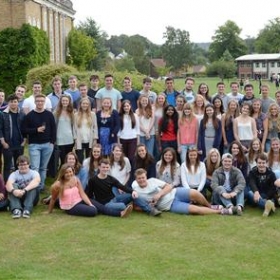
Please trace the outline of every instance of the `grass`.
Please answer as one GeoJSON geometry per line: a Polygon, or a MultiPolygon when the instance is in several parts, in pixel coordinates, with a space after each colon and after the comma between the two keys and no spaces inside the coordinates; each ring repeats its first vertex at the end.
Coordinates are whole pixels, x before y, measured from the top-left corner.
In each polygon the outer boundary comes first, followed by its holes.
{"type": "MultiPolygon", "coordinates": [[[[221,81],[220,79],[216,77],[212,78],[206,77],[202,77],[204,78],[195,78],[195,84],[194,88],[197,93],[197,89],[200,83],[202,83],[202,82],[207,84],[209,88],[210,95],[212,95],[217,92],[217,88],[216,86],[217,82],[221,81]]],[[[276,91],[275,83],[272,84],[271,82],[267,80],[263,80],[262,83],[264,84],[268,84],[270,88],[270,96],[274,98],[274,95],[276,91]]],[[[184,79],[176,79],[175,82],[175,88],[179,91],[181,91],[184,87],[184,79]]],[[[259,81],[251,80],[250,79],[250,83],[253,84],[254,88],[255,96],[259,98],[259,81]]],[[[225,79],[224,81],[226,89],[226,93],[230,92],[230,83],[234,81],[240,81],[237,79],[225,79]]]]}
{"type": "MultiPolygon", "coordinates": [[[[271,279],[279,277],[278,265],[280,242],[280,235],[279,212],[268,218],[263,218],[261,210],[254,208],[246,207],[243,217],[214,215],[206,216],[186,216],[169,213],[165,213],[159,218],[150,217],[142,213],[133,212],[128,219],[113,218],[101,215],[94,218],[72,217],[57,209],[50,215],[46,214],[46,206],[38,205],[29,220],[23,219],[13,220],[9,212],[0,213],[1,220],[0,249],[0,264],[1,270],[0,279],[123,279],[219,279],[271,279]]],[[[196,88],[202,80],[209,85],[211,93],[215,92],[218,79],[210,78],[196,79],[196,88]]],[[[184,80],[176,80],[176,88],[181,90],[184,86],[184,80]]],[[[256,94],[258,97],[258,82],[253,82],[256,94]]],[[[53,179],[47,178],[47,186],[51,185],[53,179]]],[[[225,81],[227,92],[231,81],[225,81]]],[[[271,89],[272,96],[275,91],[272,84],[271,89]]]]}
{"type": "Polygon", "coordinates": [[[29,220],[20,219],[16,220],[11,219],[10,213],[1,213],[2,220],[0,241],[2,245],[0,249],[1,259],[1,270],[0,279],[266,279],[278,277],[278,249],[280,245],[279,213],[265,219],[261,215],[261,210],[248,207],[242,217],[232,216],[186,216],[169,213],[165,213],[159,218],[150,217],[142,213],[133,212],[128,219],[113,218],[101,215],[94,218],[72,217],[57,209],[52,215],[45,215],[46,206],[38,205],[29,220]]]}

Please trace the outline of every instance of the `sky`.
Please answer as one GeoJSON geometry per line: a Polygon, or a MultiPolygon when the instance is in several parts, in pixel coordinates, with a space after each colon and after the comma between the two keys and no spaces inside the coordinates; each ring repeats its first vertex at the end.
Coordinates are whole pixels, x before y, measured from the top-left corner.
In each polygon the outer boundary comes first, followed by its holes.
{"type": "Polygon", "coordinates": [[[75,19],[75,25],[89,17],[93,18],[101,30],[105,31],[109,36],[125,34],[129,36],[138,34],[148,38],[152,42],[156,44],[162,44],[166,41],[162,37],[168,25],[178,29],[189,31],[191,42],[199,43],[202,42],[211,42],[211,38],[215,33],[219,26],[224,25],[227,20],[232,20],[242,29],[241,38],[256,37],[261,29],[276,17],[280,17],[280,7],[279,0],[260,1],[248,0],[165,0],[72,0],[74,10],[76,10],[75,19]]]}

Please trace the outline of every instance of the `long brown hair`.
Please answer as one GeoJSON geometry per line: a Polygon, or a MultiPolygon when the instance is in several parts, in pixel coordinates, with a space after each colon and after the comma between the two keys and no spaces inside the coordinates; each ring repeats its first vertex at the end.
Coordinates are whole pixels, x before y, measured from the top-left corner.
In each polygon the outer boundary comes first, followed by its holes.
{"type": "Polygon", "coordinates": [[[162,175],[164,170],[167,165],[167,164],[164,158],[165,153],[170,152],[171,152],[172,156],[173,157],[171,162],[170,165],[171,177],[173,181],[176,172],[177,166],[177,157],[176,153],[174,149],[170,147],[168,147],[163,150],[161,158],[159,170],[159,174],[162,175]]]}
{"type": "Polygon", "coordinates": [[[121,130],[123,129],[124,125],[124,117],[125,113],[124,110],[124,106],[125,104],[129,104],[130,106],[130,110],[128,114],[131,120],[131,124],[132,128],[135,128],[136,123],[136,119],[133,110],[132,112],[131,103],[129,100],[125,100],[123,101],[122,102],[119,114],[120,118],[120,124],[121,130]]]}
{"type": "Polygon", "coordinates": [[[73,176],[75,175],[75,171],[74,168],[69,165],[70,164],[64,163],[61,167],[58,174],[57,181],[59,181],[60,185],[59,192],[60,197],[61,195],[62,197],[64,192],[66,180],[65,179],[65,174],[68,169],[71,169],[73,172],[73,176]]]}
{"type": "Polygon", "coordinates": [[[63,109],[62,103],[62,99],[65,98],[69,100],[69,103],[66,109],[66,113],[67,113],[71,120],[71,123],[73,123],[74,119],[74,110],[70,96],[64,94],[64,95],[61,96],[57,105],[56,109],[54,113],[54,115],[57,119],[61,116],[63,109]]]}
{"type": "Polygon", "coordinates": [[[82,166],[78,159],[77,155],[75,154],[77,153],[71,152],[70,152],[66,155],[65,160],[65,164],[67,164],[68,157],[71,155],[74,156],[75,160],[74,173],[77,174],[78,174],[82,166]]]}
{"type": "Polygon", "coordinates": [[[121,150],[122,154],[118,163],[119,164],[121,168],[120,170],[123,170],[125,166],[125,162],[124,157],[122,146],[122,145],[117,143],[113,145],[111,153],[109,158],[110,164],[111,168],[112,167],[115,161],[114,158],[113,151],[117,148],[119,148],[121,150]]]}
{"type": "Polygon", "coordinates": [[[232,116],[230,110],[230,105],[233,103],[237,104],[236,105],[236,109],[234,113],[233,118],[235,118],[239,116],[240,115],[239,112],[239,107],[238,103],[235,99],[231,99],[228,103],[227,108],[227,110],[224,116],[226,117],[224,117],[225,123],[225,128],[228,129],[232,121],[232,116]]]}
{"type": "Polygon", "coordinates": [[[154,163],[154,159],[148,152],[147,147],[143,144],[138,144],[136,149],[136,153],[135,160],[136,169],[140,168],[144,168],[144,169],[148,168],[149,165],[154,163]],[[146,155],[144,159],[141,158],[138,154],[138,150],[140,147],[144,147],[146,151],[146,155]]]}
{"type": "MultiPolygon", "coordinates": [[[[268,153],[268,166],[271,167],[272,167],[273,163],[273,153],[272,144],[268,153]]],[[[271,141],[271,145],[273,141],[277,141],[280,145],[280,141],[279,139],[275,137],[276,138],[272,138],[271,141]]],[[[279,152],[278,160],[280,163],[280,149],[279,152]]]]}
{"type": "Polygon", "coordinates": [[[186,154],[186,158],[185,163],[186,161],[186,166],[189,172],[190,173],[192,174],[193,173],[192,170],[191,166],[192,166],[190,161],[189,154],[192,152],[196,152],[197,156],[196,161],[194,167],[194,174],[195,172],[196,173],[198,168],[200,164],[200,159],[199,157],[197,148],[193,147],[194,148],[189,148],[186,154]]]}
{"type": "Polygon", "coordinates": [[[235,158],[239,166],[240,165],[244,165],[242,164],[246,163],[246,159],[242,146],[238,141],[235,140],[230,144],[229,149],[229,153],[232,154],[232,148],[234,144],[238,146],[239,150],[239,152],[235,158]]]}
{"type": "Polygon", "coordinates": [[[218,129],[219,125],[219,120],[216,116],[216,114],[214,106],[211,104],[207,104],[205,107],[204,115],[202,120],[201,121],[203,125],[204,128],[206,128],[206,125],[208,121],[208,117],[206,113],[207,108],[211,107],[214,111],[212,117],[212,122],[215,129],[218,129]]]}
{"type": "Polygon", "coordinates": [[[253,162],[256,159],[254,150],[253,149],[253,144],[254,142],[258,142],[260,147],[258,151],[257,156],[263,153],[262,145],[260,140],[258,139],[260,138],[254,138],[251,142],[249,146],[248,157],[249,163],[253,162]]]}
{"type": "Polygon", "coordinates": [[[89,167],[89,178],[92,178],[94,176],[95,172],[95,165],[97,162],[97,168],[98,166],[100,161],[103,157],[102,156],[102,147],[101,145],[97,143],[92,146],[92,149],[90,154],[89,167]],[[100,155],[98,159],[96,159],[93,157],[93,153],[92,153],[95,148],[101,149],[100,150],[100,155]]]}
{"type": "Polygon", "coordinates": [[[221,157],[219,152],[218,149],[214,148],[211,148],[208,153],[205,161],[206,171],[208,176],[212,176],[213,172],[219,167],[220,167],[221,163],[221,157]],[[218,158],[216,163],[213,163],[211,160],[211,155],[214,153],[216,153],[218,158]]]}
{"type": "Polygon", "coordinates": [[[150,101],[148,95],[144,94],[141,94],[137,102],[138,106],[138,111],[137,111],[139,116],[143,116],[148,119],[152,117],[153,113],[152,106],[150,101]],[[147,108],[143,108],[141,104],[141,100],[145,98],[147,98],[148,102],[147,106],[145,107],[147,108]]]}

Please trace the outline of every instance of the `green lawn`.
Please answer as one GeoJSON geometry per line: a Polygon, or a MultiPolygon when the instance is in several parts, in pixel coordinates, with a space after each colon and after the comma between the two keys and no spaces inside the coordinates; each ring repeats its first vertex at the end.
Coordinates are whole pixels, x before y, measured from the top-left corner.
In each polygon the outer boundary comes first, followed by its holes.
{"type": "Polygon", "coordinates": [[[8,212],[0,214],[2,222],[0,240],[1,268],[0,279],[216,279],[278,279],[278,261],[280,241],[279,213],[267,218],[263,218],[259,209],[247,208],[243,216],[186,216],[169,213],[165,213],[159,218],[150,217],[142,213],[133,212],[127,219],[115,218],[100,216],[93,218],[72,217],[67,215],[59,210],[50,215],[45,214],[46,206],[39,205],[29,220],[13,220],[8,212]]]}
{"type": "MultiPolygon", "coordinates": [[[[195,78],[195,84],[194,88],[197,93],[197,89],[200,83],[202,83],[202,82],[207,84],[210,90],[210,95],[212,95],[217,92],[216,87],[217,82],[221,81],[218,77],[213,78],[205,77],[203,78],[195,78]]],[[[262,83],[264,84],[268,84],[270,88],[270,96],[274,98],[274,95],[276,91],[275,83],[271,83],[267,80],[263,80],[262,83]]],[[[179,91],[181,91],[184,87],[184,83],[185,79],[176,79],[175,82],[175,88],[179,91]]],[[[259,81],[251,80],[250,79],[250,83],[252,83],[254,87],[255,96],[259,98],[259,81]]],[[[230,92],[230,84],[233,80],[234,81],[240,82],[239,81],[238,79],[224,79],[224,81],[226,88],[226,93],[230,92]]]]}

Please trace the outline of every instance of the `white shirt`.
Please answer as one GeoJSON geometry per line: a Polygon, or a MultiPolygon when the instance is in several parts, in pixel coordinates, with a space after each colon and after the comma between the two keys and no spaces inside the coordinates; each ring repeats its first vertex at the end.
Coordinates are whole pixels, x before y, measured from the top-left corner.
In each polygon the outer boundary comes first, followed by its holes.
{"type": "MultiPolygon", "coordinates": [[[[132,184],[132,189],[136,191],[140,197],[144,199],[149,202],[152,201],[153,196],[162,190],[163,188],[166,184],[166,182],[159,180],[155,178],[151,178],[147,180],[147,185],[145,188],[141,188],[135,180],[132,184]]],[[[176,191],[176,189],[172,189],[171,192],[168,193],[161,197],[157,203],[157,208],[162,211],[166,211],[170,210],[172,204],[175,197],[176,191]]]]}
{"type": "MultiPolygon", "coordinates": [[[[24,100],[22,107],[24,109],[28,109],[29,112],[35,109],[36,108],[34,95],[32,95],[30,96],[24,100]]],[[[45,109],[46,109],[50,111],[52,110],[52,105],[50,100],[47,96],[45,101],[44,108],[45,109]]]]}

